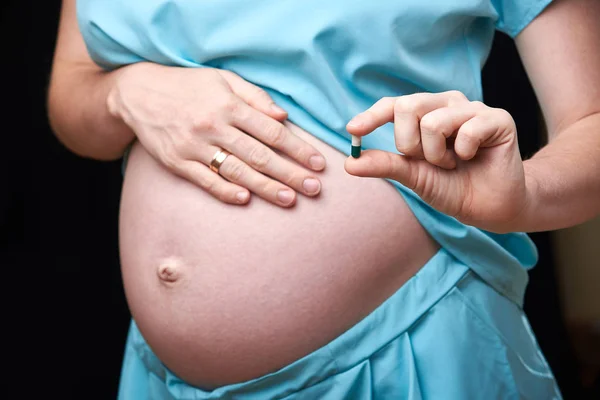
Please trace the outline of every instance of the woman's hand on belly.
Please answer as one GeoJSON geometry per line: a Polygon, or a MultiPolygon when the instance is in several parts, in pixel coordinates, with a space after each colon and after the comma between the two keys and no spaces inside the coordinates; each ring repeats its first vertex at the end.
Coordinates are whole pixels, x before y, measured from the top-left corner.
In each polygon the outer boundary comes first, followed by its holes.
{"type": "Polygon", "coordinates": [[[288,115],[284,110],[276,106],[267,93],[231,72],[209,68],[186,68],[170,67],[147,63],[141,63],[130,67],[120,77],[108,97],[107,104],[112,115],[123,120],[135,133],[139,141],[150,155],[172,173],[192,182],[223,202],[234,204],[246,204],[249,200],[249,191],[276,205],[290,207],[296,202],[296,191],[308,196],[315,196],[320,192],[321,184],[318,178],[304,167],[319,171],[325,168],[325,159],[315,148],[298,137],[282,124],[288,115]],[[219,150],[227,150],[232,155],[226,156],[216,174],[208,167],[219,150]]]}

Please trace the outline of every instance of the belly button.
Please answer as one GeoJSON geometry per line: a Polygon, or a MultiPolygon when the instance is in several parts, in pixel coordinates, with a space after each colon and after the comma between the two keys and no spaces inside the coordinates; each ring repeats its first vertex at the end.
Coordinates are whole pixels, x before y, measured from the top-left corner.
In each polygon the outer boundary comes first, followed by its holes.
{"type": "Polygon", "coordinates": [[[176,282],[179,278],[180,275],[179,268],[176,263],[172,262],[162,263],[158,268],[157,273],[160,280],[164,282],[171,283],[176,282]]]}

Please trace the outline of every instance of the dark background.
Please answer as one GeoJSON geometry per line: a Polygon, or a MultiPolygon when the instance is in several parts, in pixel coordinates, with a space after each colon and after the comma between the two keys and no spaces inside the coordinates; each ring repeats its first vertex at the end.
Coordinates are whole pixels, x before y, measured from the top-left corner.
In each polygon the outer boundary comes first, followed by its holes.
{"type": "MultiPolygon", "coordinates": [[[[60,145],[51,132],[46,118],[45,99],[61,1],[3,1],[0,22],[2,92],[0,158],[0,266],[5,273],[4,285],[16,307],[13,327],[19,339],[8,347],[22,346],[14,370],[19,377],[27,380],[26,392],[31,393],[43,386],[43,392],[64,398],[115,398],[129,316],[121,283],[117,242],[117,220],[121,181],[120,162],[104,163],[78,158],[60,145]]],[[[585,394],[579,384],[578,369],[562,320],[555,278],[550,237],[546,232],[532,235],[540,251],[540,262],[531,274],[531,281],[526,297],[525,308],[543,351],[554,372],[566,399],[593,398],[591,393],[585,394]]],[[[511,40],[499,33],[495,39],[493,50],[484,72],[485,101],[490,105],[507,109],[515,118],[520,134],[520,147],[525,157],[532,155],[545,140],[541,135],[536,100],[511,40]]]]}

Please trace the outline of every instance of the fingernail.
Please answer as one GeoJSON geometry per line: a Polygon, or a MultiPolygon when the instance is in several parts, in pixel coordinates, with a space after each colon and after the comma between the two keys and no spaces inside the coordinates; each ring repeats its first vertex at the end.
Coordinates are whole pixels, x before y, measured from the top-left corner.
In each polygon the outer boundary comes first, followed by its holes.
{"type": "Polygon", "coordinates": [[[274,103],[271,104],[271,109],[276,112],[281,114],[285,114],[286,112],[285,110],[274,103]]]}
{"type": "Polygon", "coordinates": [[[293,202],[294,198],[294,194],[292,191],[288,190],[279,190],[277,193],[277,198],[282,204],[287,205],[291,204],[293,202]]]}
{"type": "Polygon", "coordinates": [[[323,169],[325,166],[325,160],[322,156],[318,156],[314,155],[316,156],[311,156],[309,159],[309,165],[310,165],[312,169],[319,170],[323,169]]]}
{"type": "Polygon", "coordinates": [[[303,187],[308,194],[315,194],[319,191],[321,186],[319,181],[315,179],[311,178],[309,178],[303,181],[303,187]]]}
{"type": "Polygon", "coordinates": [[[239,203],[244,203],[248,200],[249,196],[249,192],[245,192],[241,191],[243,192],[238,192],[236,195],[236,199],[237,199],[239,203]]]}

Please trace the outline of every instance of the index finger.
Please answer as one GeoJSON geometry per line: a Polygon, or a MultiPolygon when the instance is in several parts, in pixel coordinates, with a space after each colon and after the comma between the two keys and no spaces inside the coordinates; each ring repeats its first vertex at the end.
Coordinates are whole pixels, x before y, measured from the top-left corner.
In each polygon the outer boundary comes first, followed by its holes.
{"type": "Polygon", "coordinates": [[[357,136],[363,136],[371,132],[377,128],[387,123],[396,120],[396,123],[402,123],[402,120],[419,120],[426,114],[436,109],[449,106],[458,103],[468,101],[462,93],[457,91],[450,91],[439,93],[419,93],[397,97],[385,97],[376,102],[375,104],[365,111],[357,115],[348,123],[347,128],[348,132],[357,136]]]}

